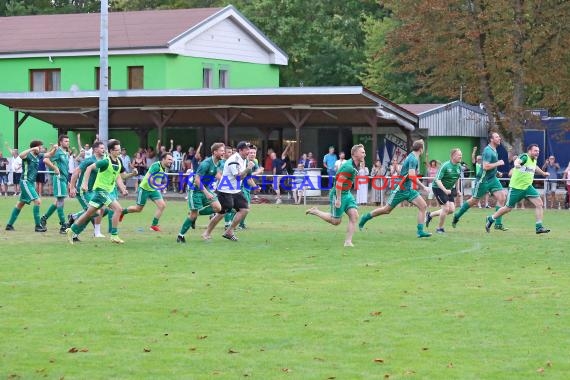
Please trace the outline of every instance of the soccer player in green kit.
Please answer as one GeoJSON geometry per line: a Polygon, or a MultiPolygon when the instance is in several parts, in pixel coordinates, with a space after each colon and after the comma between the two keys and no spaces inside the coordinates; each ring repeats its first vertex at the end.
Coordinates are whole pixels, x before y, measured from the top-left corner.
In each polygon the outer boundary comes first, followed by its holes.
{"type": "Polygon", "coordinates": [[[41,200],[35,189],[35,185],[39,164],[39,160],[49,156],[55,152],[55,147],[44,155],[40,153],[43,144],[40,140],[35,140],[30,143],[30,148],[20,153],[19,156],[22,160],[23,171],[20,181],[20,186],[21,190],[18,202],[14,208],[5,229],[8,231],[15,231],[13,226],[17,219],[24,205],[28,205],[34,201],[33,213],[35,224],[35,232],[46,232],[47,228],[41,224],[40,211],[41,200]]]}
{"type": "Polygon", "coordinates": [[[403,201],[407,201],[413,204],[418,208],[417,229],[417,238],[431,237],[431,233],[424,231],[424,222],[426,217],[427,205],[425,201],[420,195],[416,188],[421,186],[425,191],[427,188],[419,179],[419,158],[424,150],[424,141],[421,139],[413,142],[412,147],[412,151],[403,162],[400,174],[403,182],[395,185],[385,206],[377,208],[368,213],[364,214],[360,220],[359,225],[361,231],[365,224],[374,217],[381,215],[388,214],[403,201]]]}
{"type": "Polygon", "coordinates": [[[89,207],[87,211],[78,218],[66,231],[69,243],[73,244],[74,240],[74,235],[78,235],[84,230],[85,226],[96,212],[104,206],[111,208],[114,213],[112,221],[113,225],[111,232],[111,242],[121,244],[125,242],[118,235],[118,226],[122,208],[119,203],[111,194],[114,190],[116,183],[123,195],[127,195],[128,192],[121,179],[118,178],[124,170],[119,157],[121,152],[120,142],[117,140],[110,140],[108,144],[108,155],[102,159],[91,165],[86,169],[81,187],[82,191],[88,191],[88,180],[92,170],[98,170],[93,189],[93,196],[89,203],[89,207]]]}
{"type": "Polygon", "coordinates": [[[352,194],[351,189],[356,180],[360,163],[364,161],[365,155],[365,150],[363,144],[359,144],[352,147],[351,152],[351,158],[343,163],[340,167],[335,176],[335,181],[329,193],[330,208],[330,212],[324,212],[314,207],[307,210],[305,214],[314,215],[335,226],[340,225],[343,212],[348,215],[349,219],[344,245],[346,247],[354,247],[352,239],[358,219],[357,203],[352,194]]]}
{"type": "Polygon", "coordinates": [[[53,194],[56,199],[54,203],[50,206],[45,214],[41,218],[41,222],[42,226],[46,227],[47,221],[52,214],[57,210],[57,214],[60,222],[60,234],[66,234],[67,224],[65,220],[64,205],[64,201],[68,194],[67,190],[69,174],[69,137],[66,135],[60,135],[58,139],[58,147],[52,157],[47,157],[43,159],[46,166],[53,170],[52,180],[53,188],[53,194]]]}
{"type": "Polygon", "coordinates": [[[140,213],[144,208],[148,199],[152,200],[155,204],[157,208],[149,230],[157,232],[161,231],[159,224],[159,220],[163,212],[166,207],[166,203],[163,198],[161,191],[167,188],[169,181],[166,173],[172,165],[173,161],[173,157],[171,153],[164,153],[160,156],[160,160],[152,164],[143,178],[138,189],[136,205],[123,209],[121,213],[119,221],[122,221],[124,215],[131,213],[140,213]]]}
{"type": "Polygon", "coordinates": [[[532,185],[535,173],[545,176],[550,175],[537,166],[537,160],[540,150],[537,144],[530,144],[527,149],[527,153],[521,155],[515,159],[513,172],[509,184],[509,189],[506,204],[493,214],[486,219],[485,229],[489,234],[491,226],[498,218],[512,210],[518,202],[526,198],[535,206],[535,218],[536,216],[535,230],[536,234],[543,234],[551,231],[542,225],[543,211],[543,202],[538,192],[532,185]]]}
{"type": "Polygon", "coordinates": [[[427,210],[425,225],[427,229],[433,217],[439,216],[439,223],[436,233],[445,233],[444,224],[447,215],[455,212],[455,198],[457,195],[457,184],[461,174],[461,167],[462,153],[460,149],[454,147],[450,154],[450,160],[443,163],[439,169],[432,184],[432,189],[436,199],[441,206],[441,209],[431,213],[427,210]]]}
{"type": "MultiPolygon", "coordinates": [[[[476,205],[483,196],[488,193],[494,196],[497,202],[496,211],[505,204],[505,193],[501,184],[497,176],[497,168],[504,165],[504,161],[498,159],[497,147],[501,144],[501,138],[498,133],[494,132],[489,135],[489,143],[484,149],[482,153],[482,170],[480,174],[476,179],[474,187],[472,190],[472,197],[468,200],[464,202],[459,211],[454,214],[452,225],[455,228],[461,217],[470,208],[476,205]]],[[[503,225],[501,216],[499,216],[495,223],[495,229],[506,231],[508,229],[503,225]]]]}
{"type": "MultiPolygon", "coordinates": [[[[192,183],[188,183],[188,207],[190,211],[184,221],[177,238],[177,243],[186,243],[185,235],[190,228],[195,229],[195,225],[198,215],[210,215],[221,212],[221,205],[214,191],[214,185],[217,180],[221,178],[222,165],[225,152],[225,147],[224,143],[218,142],[211,146],[212,155],[201,162],[193,176],[186,179],[188,181],[192,181],[192,183]]],[[[203,239],[208,239],[203,234],[203,239]]]]}

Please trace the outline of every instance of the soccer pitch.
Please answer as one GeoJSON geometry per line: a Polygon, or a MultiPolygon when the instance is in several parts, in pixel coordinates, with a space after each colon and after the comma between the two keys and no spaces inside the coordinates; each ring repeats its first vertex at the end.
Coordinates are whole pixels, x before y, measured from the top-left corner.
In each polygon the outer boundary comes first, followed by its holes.
{"type": "MultiPolygon", "coordinates": [[[[447,234],[416,239],[416,208],[396,208],[391,215],[373,219],[354,238],[355,248],[343,248],[347,219],[337,228],[304,214],[305,207],[289,205],[253,205],[245,231],[238,231],[239,243],[223,239],[221,224],[214,232],[211,243],[200,240],[208,217],[199,217],[196,230],[189,230],[186,246],[174,242],[186,214],[186,202],[170,201],[161,221],[162,233],[148,231],[155,205],[149,203],[142,214],[126,215],[119,231],[125,245],[114,245],[106,239],[93,239],[90,225],[81,237],[82,242],[72,246],[58,231],[56,214],[48,221],[48,233],[34,233],[31,208],[25,207],[12,232],[3,231],[15,198],[0,198],[0,378],[11,379],[245,379],[391,379],[406,378],[443,379],[567,379],[570,372],[567,349],[570,345],[570,263],[568,259],[570,211],[562,210],[546,211],[544,223],[553,230],[550,234],[534,235],[534,210],[514,210],[503,219],[509,231],[484,232],[484,219],[490,210],[471,209],[454,230],[447,219],[447,234]]],[[[78,202],[68,199],[65,212],[76,211],[78,202]]],[[[134,203],[133,199],[121,200],[123,207],[134,203]]],[[[53,199],[44,198],[42,212],[53,199]]],[[[361,207],[360,215],[373,207],[361,207]]],[[[429,230],[434,233],[436,220],[429,230]]]]}

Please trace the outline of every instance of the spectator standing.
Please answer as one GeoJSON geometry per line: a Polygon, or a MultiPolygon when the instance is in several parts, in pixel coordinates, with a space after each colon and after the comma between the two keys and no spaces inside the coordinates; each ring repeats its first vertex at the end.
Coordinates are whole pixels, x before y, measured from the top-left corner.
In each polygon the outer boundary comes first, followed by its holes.
{"type": "Polygon", "coordinates": [[[20,182],[22,174],[22,158],[19,156],[18,149],[12,149],[12,157],[11,166],[12,178],[12,182],[14,186],[14,196],[18,196],[20,193],[20,182]]]}
{"type": "MultiPolygon", "coordinates": [[[[357,204],[364,205],[368,203],[368,181],[365,183],[360,183],[357,180],[357,204]]],[[[363,161],[359,164],[358,175],[360,177],[369,177],[369,169],[365,166],[365,162],[363,161]]]]}
{"type": "MultiPolygon", "coordinates": [[[[181,173],[182,170],[183,158],[182,146],[178,144],[172,152],[173,162],[170,170],[173,174],[171,177],[173,186],[173,190],[182,193],[184,185],[179,184],[179,177],[178,173],[181,173]]],[[[173,144],[173,140],[171,140],[171,145],[173,144]]]]}
{"type": "Polygon", "coordinates": [[[146,164],[146,160],[143,156],[142,152],[138,151],[135,155],[132,165],[135,169],[137,169],[138,174],[135,178],[134,188],[135,192],[139,189],[138,188],[139,183],[142,179],[146,173],[147,168],[146,164]]]}
{"type": "Polygon", "coordinates": [[[345,157],[345,152],[343,151],[342,150],[339,154],[339,159],[336,161],[335,162],[334,167],[335,173],[338,172],[339,168],[343,165],[346,160],[345,157]]]}
{"type": "Polygon", "coordinates": [[[329,148],[329,152],[323,157],[323,166],[327,172],[327,174],[329,177],[329,184],[331,184],[335,177],[336,173],[335,168],[335,164],[338,159],[337,155],[335,154],[335,150],[334,146],[330,146],[329,148]]]}
{"type": "Polygon", "coordinates": [[[373,178],[372,179],[372,200],[376,206],[380,206],[382,201],[382,190],[383,182],[381,178],[374,178],[377,177],[381,177],[383,168],[380,160],[376,160],[370,174],[373,178]]]}
{"type": "Polygon", "coordinates": [[[283,175],[285,170],[286,164],[282,159],[278,158],[275,152],[271,153],[272,160],[273,184],[276,195],[276,204],[282,203],[281,194],[283,190],[281,184],[281,179],[279,176],[283,175]]]}
{"type": "Polygon", "coordinates": [[[304,163],[299,162],[299,163],[293,173],[294,177],[292,191],[295,204],[300,204],[304,193],[302,186],[306,173],[304,163]]]}
{"type": "Polygon", "coordinates": [[[3,153],[0,149],[0,192],[4,191],[2,192],[5,197],[7,196],[8,188],[8,168],[9,162],[7,158],[3,157],[3,153]]]}
{"type": "Polygon", "coordinates": [[[560,165],[556,161],[555,156],[551,155],[545,163],[542,168],[542,170],[548,173],[547,179],[545,181],[545,192],[547,203],[548,205],[548,200],[550,197],[550,208],[555,208],[556,195],[558,172],[560,169],[560,165]]]}
{"type": "Polygon", "coordinates": [[[273,162],[272,153],[274,153],[274,150],[271,148],[269,148],[265,157],[264,166],[265,173],[266,172],[270,172],[271,174],[273,167],[273,162]]]}

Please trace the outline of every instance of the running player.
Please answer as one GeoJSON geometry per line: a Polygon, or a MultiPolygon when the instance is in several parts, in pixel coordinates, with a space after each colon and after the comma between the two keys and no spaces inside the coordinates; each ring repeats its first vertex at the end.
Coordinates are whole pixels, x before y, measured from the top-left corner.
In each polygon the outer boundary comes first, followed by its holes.
{"type": "Polygon", "coordinates": [[[425,225],[427,229],[432,219],[439,216],[439,224],[436,233],[445,233],[444,224],[447,215],[455,212],[455,198],[457,195],[457,186],[461,173],[461,167],[462,153],[460,149],[454,147],[450,154],[450,160],[443,163],[439,169],[432,184],[433,193],[437,201],[441,205],[441,209],[431,213],[427,210],[425,225]]]}
{"type": "Polygon", "coordinates": [[[374,217],[381,215],[388,214],[403,201],[407,201],[418,207],[417,228],[417,238],[431,237],[431,233],[424,231],[424,224],[427,208],[427,204],[416,188],[421,186],[425,191],[427,188],[419,179],[418,171],[419,169],[419,158],[424,150],[424,141],[421,139],[413,142],[412,147],[412,151],[403,162],[400,174],[402,182],[395,186],[385,206],[375,209],[369,213],[364,214],[360,220],[359,227],[362,230],[365,224],[374,217]]]}
{"type": "Polygon", "coordinates": [[[120,173],[125,171],[119,158],[121,151],[120,142],[117,140],[110,140],[108,144],[108,156],[87,167],[81,187],[82,191],[88,192],[88,179],[93,170],[98,170],[93,189],[93,196],[89,203],[89,209],[77,219],[66,231],[69,243],[73,244],[74,240],[74,235],[78,235],[84,230],[85,226],[96,212],[104,206],[111,208],[114,212],[113,221],[113,226],[110,240],[114,243],[121,244],[125,242],[118,235],[118,226],[122,208],[118,201],[112,198],[111,194],[116,184],[123,195],[127,195],[128,191],[120,178],[120,173]]]}
{"type": "Polygon", "coordinates": [[[192,183],[188,183],[188,206],[190,211],[184,221],[177,238],[177,243],[186,243],[185,235],[190,228],[195,229],[195,225],[198,215],[210,215],[221,212],[221,205],[214,191],[213,185],[221,178],[222,164],[222,160],[225,154],[225,144],[219,142],[213,144],[211,147],[212,156],[202,161],[196,171],[193,178],[189,177],[186,181],[192,181],[192,183]]]}
{"type": "Polygon", "coordinates": [[[159,161],[155,162],[149,167],[138,188],[136,205],[123,209],[119,221],[123,220],[124,215],[131,213],[140,213],[144,208],[148,199],[152,200],[155,204],[157,208],[149,230],[157,232],[161,231],[159,224],[159,220],[166,207],[166,203],[162,196],[161,190],[167,189],[169,181],[167,174],[173,162],[173,157],[171,153],[167,152],[161,154],[159,161]]]}
{"type": "Polygon", "coordinates": [[[550,232],[550,230],[544,227],[542,223],[543,213],[543,202],[538,192],[532,185],[535,173],[545,176],[549,176],[549,173],[542,170],[537,165],[537,160],[540,150],[537,144],[530,144],[527,149],[527,153],[521,155],[515,159],[513,173],[509,184],[509,188],[506,205],[502,207],[492,215],[487,217],[485,228],[489,234],[491,227],[496,220],[513,209],[518,202],[526,198],[535,206],[535,219],[536,217],[535,230],[536,234],[541,234],[550,232]]]}
{"type": "Polygon", "coordinates": [[[351,190],[358,174],[358,170],[365,157],[365,150],[363,144],[359,144],[352,147],[351,152],[351,159],[345,161],[340,167],[335,176],[335,181],[329,193],[330,212],[324,212],[314,207],[307,210],[305,214],[314,215],[335,226],[339,225],[343,214],[346,213],[349,218],[344,244],[345,247],[354,247],[352,239],[358,219],[357,203],[351,192],[351,190]]]}
{"type": "MultiPolygon", "coordinates": [[[[505,193],[501,184],[497,176],[497,168],[504,165],[504,161],[498,159],[497,147],[501,144],[501,138],[498,133],[494,132],[489,135],[489,143],[484,149],[482,153],[482,170],[479,176],[477,176],[472,192],[472,197],[468,200],[464,202],[459,211],[454,214],[452,225],[455,228],[463,214],[467,212],[469,208],[477,204],[482,197],[489,193],[494,196],[497,202],[496,210],[505,205],[505,193]]],[[[498,217],[495,223],[495,229],[506,231],[508,229],[503,225],[501,216],[498,217]]]]}
{"type": "Polygon", "coordinates": [[[35,232],[46,232],[47,228],[41,224],[40,211],[41,200],[35,189],[35,183],[39,165],[39,161],[50,155],[55,153],[55,145],[49,153],[44,154],[40,153],[43,144],[40,140],[35,140],[30,143],[30,148],[20,153],[19,156],[22,160],[23,172],[20,181],[20,186],[21,190],[18,202],[12,211],[11,215],[5,229],[8,231],[15,231],[13,226],[17,219],[24,205],[28,205],[34,201],[33,213],[35,224],[35,232]]]}
{"type": "Polygon", "coordinates": [[[57,214],[60,222],[60,233],[65,235],[67,227],[64,210],[64,201],[68,194],[67,190],[69,175],[69,158],[70,154],[69,149],[69,137],[66,135],[60,135],[58,139],[58,148],[51,158],[47,157],[43,158],[45,163],[53,172],[52,178],[53,194],[55,198],[55,202],[50,206],[45,214],[41,218],[41,222],[42,226],[46,227],[47,221],[53,213],[57,210],[57,214]]]}

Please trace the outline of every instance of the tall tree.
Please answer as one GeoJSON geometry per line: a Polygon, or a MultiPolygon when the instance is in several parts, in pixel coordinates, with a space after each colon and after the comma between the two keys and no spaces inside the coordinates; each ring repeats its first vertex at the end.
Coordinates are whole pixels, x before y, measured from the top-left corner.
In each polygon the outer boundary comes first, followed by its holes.
{"type": "Polygon", "coordinates": [[[387,4],[393,12],[394,18],[400,24],[389,35],[382,54],[394,54],[399,66],[399,72],[414,73],[424,92],[451,97],[456,96],[459,88],[463,88],[466,100],[472,102],[483,102],[493,121],[497,121],[502,131],[508,133],[516,132],[522,123],[524,108],[544,105],[552,106],[555,99],[562,102],[557,104],[560,110],[567,110],[568,102],[561,96],[570,90],[568,50],[570,27],[566,21],[570,15],[570,3],[562,0],[551,0],[535,2],[520,0],[429,0],[419,2],[415,0],[388,0],[387,4]],[[532,96],[527,92],[532,88],[532,96]],[[551,95],[552,89],[557,96],[551,95]]]}

